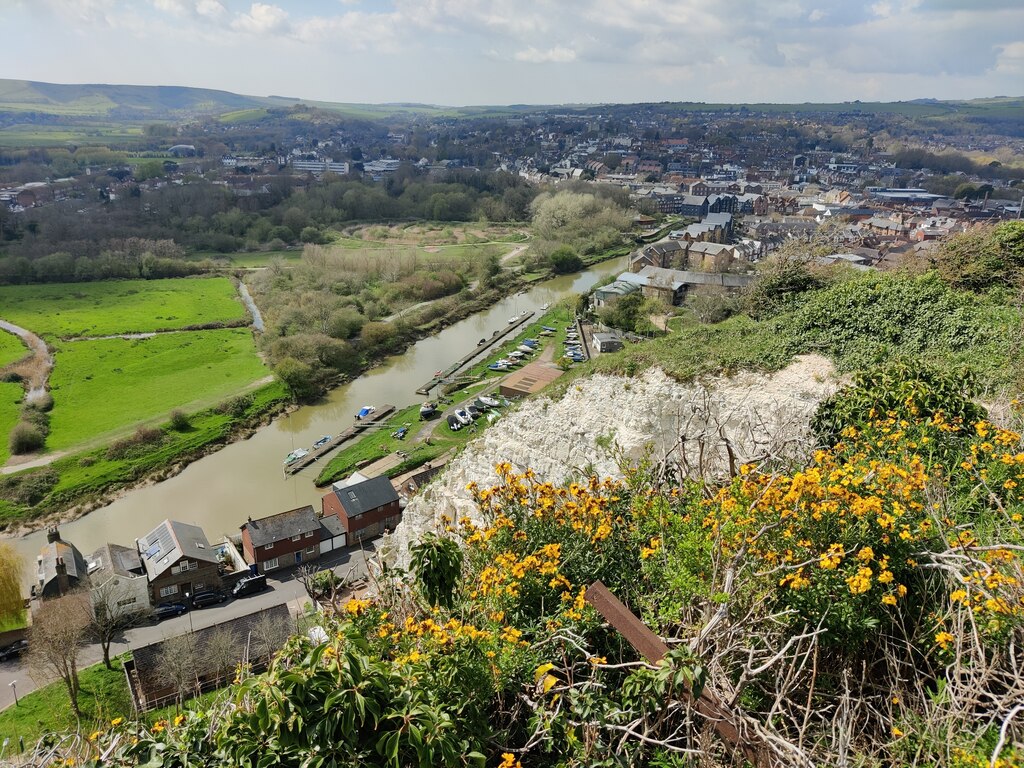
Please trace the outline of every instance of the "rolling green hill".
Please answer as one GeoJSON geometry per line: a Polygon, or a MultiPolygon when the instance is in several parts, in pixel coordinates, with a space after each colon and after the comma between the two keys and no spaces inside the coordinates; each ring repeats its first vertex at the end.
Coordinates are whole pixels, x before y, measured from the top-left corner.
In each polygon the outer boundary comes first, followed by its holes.
{"type": "MultiPolygon", "coordinates": [[[[137,120],[168,120],[197,115],[221,115],[226,123],[258,119],[266,114],[265,110],[302,104],[352,117],[373,119],[397,115],[422,114],[437,116],[468,117],[511,115],[555,109],[564,112],[584,114],[592,110],[606,109],[609,105],[576,104],[572,105],[443,106],[413,103],[372,104],[331,102],[280,96],[257,97],[210,89],[175,86],[150,86],[87,84],[66,85],[20,80],[0,79],[0,113],[33,113],[76,118],[101,118],[117,122],[137,120]]],[[[1024,97],[995,97],[962,101],[942,101],[927,99],[897,102],[861,102],[782,104],[718,104],[691,102],[631,105],[631,108],[647,108],[658,111],[747,111],[751,113],[859,113],[901,114],[917,117],[961,116],[1024,120],[1024,97]]]]}

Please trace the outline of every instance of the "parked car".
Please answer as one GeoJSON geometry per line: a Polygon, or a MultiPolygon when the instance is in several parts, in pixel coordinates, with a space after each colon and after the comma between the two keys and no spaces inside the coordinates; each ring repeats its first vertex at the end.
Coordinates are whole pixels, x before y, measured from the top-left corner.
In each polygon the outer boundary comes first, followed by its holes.
{"type": "Polygon", "coordinates": [[[161,621],[165,619],[183,615],[185,613],[189,611],[188,607],[185,603],[177,602],[159,603],[154,609],[152,616],[155,621],[161,621]]]}
{"type": "Polygon", "coordinates": [[[227,596],[220,592],[209,590],[195,593],[191,598],[192,608],[202,608],[210,605],[223,603],[227,600],[227,596]]]}
{"type": "Polygon", "coordinates": [[[264,574],[257,574],[242,579],[233,586],[232,593],[233,597],[238,598],[258,593],[268,588],[266,577],[264,574]]]}
{"type": "Polygon", "coordinates": [[[20,657],[23,651],[27,649],[28,645],[28,641],[24,639],[20,639],[10,644],[0,648],[0,661],[6,661],[15,658],[20,657]]]}

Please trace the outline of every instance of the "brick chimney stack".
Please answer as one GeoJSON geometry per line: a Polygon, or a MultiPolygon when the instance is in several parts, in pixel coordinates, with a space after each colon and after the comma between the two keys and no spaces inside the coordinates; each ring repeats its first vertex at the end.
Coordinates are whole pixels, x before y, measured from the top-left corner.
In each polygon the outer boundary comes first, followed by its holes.
{"type": "Polygon", "coordinates": [[[62,557],[57,557],[55,563],[57,579],[58,596],[62,596],[70,590],[70,583],[65,562],[62,557]]]}

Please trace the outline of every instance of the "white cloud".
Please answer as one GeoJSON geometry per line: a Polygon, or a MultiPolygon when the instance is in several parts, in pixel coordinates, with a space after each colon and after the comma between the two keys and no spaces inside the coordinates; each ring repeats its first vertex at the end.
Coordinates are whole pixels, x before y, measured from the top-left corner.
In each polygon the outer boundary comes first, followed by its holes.
{"type": "Polygon", "coordinates": [[[532,46],[522,50],[518,51],[513,55],[516,61],[540,64],[547,63],[565,63],[574,61],[576,58],[576,52],[571,49],[559,46],[553,47],[547,50],[540,50],[532,46]]]}
{"type": "Polygon", "coordinates": [[[222,18],[228,12],[223,4],[217,0],[197,0],[195,8],[196,13],[200,16],[212,19],[222,18]]]}
{"type": "Polygon", "coordinates": [[[823,10],[816,8],[809,13],[807,18],[811,23],[817,22],[822,20],[827,16],[823,10]]]}
{"type": "Polygon", "coordinates": [[[251,6],[249,13],[241,13],[236,15],[233,25],[238,30],[258,35],[287,32],[290,27],[288,12],[278,6],[254,1],[251,6]]]}

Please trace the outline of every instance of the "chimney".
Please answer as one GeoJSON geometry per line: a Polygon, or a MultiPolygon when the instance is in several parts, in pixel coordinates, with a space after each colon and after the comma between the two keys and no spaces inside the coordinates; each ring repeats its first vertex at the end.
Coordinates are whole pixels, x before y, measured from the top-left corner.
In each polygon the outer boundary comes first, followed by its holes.
{"type": "Polygon", "coordinates": [[[70,584],[66,566],[63,557],[57,557],[55,563],[58,596],[61,596],[70,591],[70,584]]]}
{"type": "Polygon", "coordinates": [[[61,539],[57,525],[47,529],[47,543],[53,543],[61,540],[61,539]]]}

